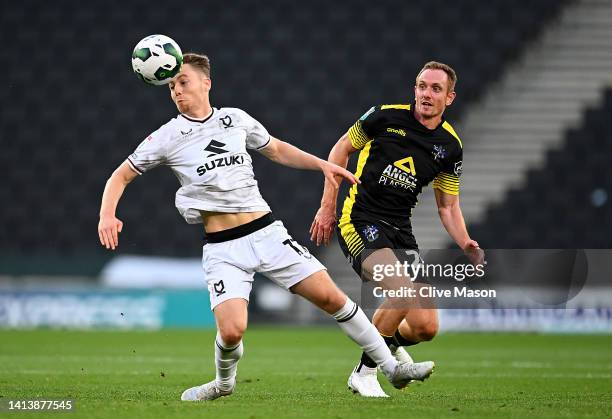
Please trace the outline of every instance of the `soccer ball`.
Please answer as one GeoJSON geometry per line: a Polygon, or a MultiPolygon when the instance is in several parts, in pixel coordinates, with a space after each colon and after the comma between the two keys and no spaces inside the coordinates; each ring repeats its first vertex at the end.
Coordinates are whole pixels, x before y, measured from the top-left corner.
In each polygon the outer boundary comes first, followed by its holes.
{"type": "Polygon", "coordinates": [[[182,53],[178,44],[172,39],[164,35],[151,35],[141,40],[136,46],[132,54],[132,66],[135,73],[141,80],[149,84],[158,85],[163,85],[169,83],[172,78],[179,72],[183,61],[182,53]]]}

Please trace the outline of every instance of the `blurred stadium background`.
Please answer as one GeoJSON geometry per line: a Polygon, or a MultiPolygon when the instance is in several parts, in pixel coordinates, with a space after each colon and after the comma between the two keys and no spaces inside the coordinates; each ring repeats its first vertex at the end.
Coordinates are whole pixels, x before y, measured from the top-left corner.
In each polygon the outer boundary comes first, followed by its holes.
{"type": "MultiPolygon", "coordinates": [[[[159,6],[143,1],[91,3],[61,0],[50,2],[26,0],[0,4],[2,88],[0,92],[0,164],[4,167],[0,188],[0,327],[152,328],[213,326],[200,271],[202,228],[186,225],[173,205],[177,182],[167,169],[157,169],[130,185],[117,213],[125,224],[119,249],[112,254],[100,247],[96,231],[100,198],[107,177],[144,138],[176,113],[166,88],[143,85],[131,72],[130,58],[133,46],[146,35],[160,33],[173,37],[184,50],[208,54],[212,61],[212,105],[241,107],[262,122],[272,134],[322,157],[355,120],[373,104],[412,102],[414,77],[424,62],[434,59],[453,65],[459,75],[458,98],[446,114],[464,142],[463,210],[472,236],[485,248],[612,248],[612,177],[609,160],[612,144],[609,122],[612,111],[612,2],[607,0],[460,1],[430,0],[400,1],[285,1],[181,2],[159,6]]],[[[283,168],[255,155],[255,168],[263,195],[298,242],[309,245],[308,229],[321,199],[322,175],[283,168]]],[[[609,309],[588,320],[545,315],[511,316],[479,322],[478,318],[442,321],[443,330],[466,329],[580,331],[612,332],[609,309]]],[[[257,280],[251,306],[252,322],[291,322],[305,324],[328,322],[316,310],[262,280],[257,280]]],[[[430,189],[423,197],[412,220],[421,248],[444,248],[452,245],[440,225],[430,189]]],[[[325,249],[308,246],[324,261],[341,287],[358,299],[359,283],[335,244],[325,249]]]]}

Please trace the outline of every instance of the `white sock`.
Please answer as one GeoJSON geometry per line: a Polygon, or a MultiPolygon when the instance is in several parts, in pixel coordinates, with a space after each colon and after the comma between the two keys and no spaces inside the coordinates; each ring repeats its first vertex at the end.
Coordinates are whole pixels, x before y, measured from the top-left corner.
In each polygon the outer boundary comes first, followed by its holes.
{"type": "Polygon", "coordinates": [[[235,385],[235,380],[237,369],[237,365],[243,354],[243,344],[241,340],[239,344],[232,346],[226,345],[217,331],[215,345],[216,382],[220,391],[229,391],[233,389],[235,385]]]}
{"type": "Polygon", "coordinates": [[[359,345],[362,349],[381,369],[384,374],[388,376],[392,374],[398,363],[391,353],[383,338],[375,327],[368,319],[364,312],[348,296],[345,305],[337,312],[333,316],[337,321],[343,332],[359,345]]]}

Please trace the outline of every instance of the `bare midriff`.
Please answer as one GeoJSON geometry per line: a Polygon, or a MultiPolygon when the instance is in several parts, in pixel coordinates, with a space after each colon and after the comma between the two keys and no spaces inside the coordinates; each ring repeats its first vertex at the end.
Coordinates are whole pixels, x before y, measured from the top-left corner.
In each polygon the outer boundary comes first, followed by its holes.
{"type": "Polygon", "coordinates": [[[212,233],[230,229],[250,222],[262,217],[270,211],[262,211],[238,213],[225,213],[201,211],[204,228],[207,233],[212,233]]]}

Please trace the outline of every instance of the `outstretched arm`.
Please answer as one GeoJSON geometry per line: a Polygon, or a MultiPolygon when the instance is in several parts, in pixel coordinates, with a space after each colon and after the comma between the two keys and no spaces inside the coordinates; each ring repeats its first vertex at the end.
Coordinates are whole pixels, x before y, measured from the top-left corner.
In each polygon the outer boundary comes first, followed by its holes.
{"type": "MultiPolygon", "coordinates": [[[[329,244],[336,221],[336,211],[337,197],[339,190],[339,182],[333,183],[326,179],[320,207],[316,214],[310,229],[311,239],[318,246],[322,243],[325,245],[329,244]]],[[[351,154],[357,151],[352,145],[347,132],[339,139],[330,152],[328,161],[337,165],[343,168],[347,167],[349,158],[351,154]]]]}
{"type": "Polygon", "coordinates": [[[345,178],[353,184],[358,182],[355,176],[344,168],[328,162],[301,150],[294,146],[278,139],[271,137],[270,143],[259,152],[274,162],[287,166],[300,169],[315,170],[319,170],[323,172],[327,183],[329,180],[337,189],[338,185],[337,177],[340,179],[345,178]]]}
{"type": "Polygon", "coordinates": [[[460,248],[464,250],[465,254],[469,257],[471,262],[475,265],[484,263],[484,253],[477,242],[471,239],[468,233],[459,203],[459,196],[446,193],[438,189],[434,189],[437,207],[440,219],[447,232],[455,241],[460,248]]]}
{"type": "Polygon", "coordinates": [[[122,230],[123,222],[116,218],[115,214],[118,203],[126,187],[137,175],[130,167],[126,160],[113,173],[106,183],[102,198],[100,213],[100,218],[98,228],[99,238],[102,245],[109,249],[115,250],[118,245],[118,235],[122,230]]]}

